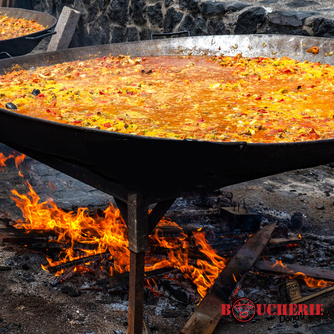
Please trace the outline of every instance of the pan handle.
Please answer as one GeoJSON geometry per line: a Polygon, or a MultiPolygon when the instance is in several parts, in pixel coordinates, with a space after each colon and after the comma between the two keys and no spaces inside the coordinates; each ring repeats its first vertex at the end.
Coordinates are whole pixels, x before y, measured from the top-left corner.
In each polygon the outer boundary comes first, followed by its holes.
{"type": "Polygon", "coordinates": [[[189,38],[190,36],[190,32],[188,31],[177,31],[179,32],[163,33],[151,33],[151,40],[155,39],[154,38],[154,36],[161,37],[168,37],[174,35],[176,35],[187,34],[189,38]]]}
{"type": "Polygon", "coordinates": [[[5,55],[9,58],[13,58],[12,57],[8,52],[4,51],[2,52],[0,52],[0,57],[1,55],[5,55]]]}
{"type": "Polygon", "coordinates": [[[28,36],[24,38],[30,40],[42,39],[42,38],[56,34],[56,31],[48,31],[48,32],[42,35],[29,37],[28,36]]]}

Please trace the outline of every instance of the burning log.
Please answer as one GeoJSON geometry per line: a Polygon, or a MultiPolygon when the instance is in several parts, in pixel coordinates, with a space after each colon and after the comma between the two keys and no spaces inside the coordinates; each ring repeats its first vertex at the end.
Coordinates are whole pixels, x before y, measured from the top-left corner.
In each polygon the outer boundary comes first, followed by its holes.
{"type": "Polygon", "coordinates": [[[277,246],[279,247],[291,244],[299,244],[302,240],[301,238],[292,236],[293,237],[283,238],[271,238],[271,241],[270,239],[268,247],[273,247],[277,246]]]}
{"type": "Polygon", "coordinates": [[[180,237],[180,236],[185,234],[189,236],[191,236],[193,232],[199,231],[198,230],[198,228],[194,227],[183,227],[183,228],[176,226],[171,226],[168,225],[164,226],[159,226],[154,229],[152,233],[153,234],[158,233],[158,236],[163,237],[176,237],[174,238],[180,237]]]}
{"type": "Polygon", "coordinates": [[[104,252],[106,253],[97,254],[90,256],[84,257],[71,261],[64,263],[51,267],[52,266],[47,266],[46,268],[49,272],[54,273],[61,270],[66,269],[70,267],[75,266],[89,262],[94,262],[98,260],[101,260],[109,258],[112,255],[108,252],[104,252]]]}
{"type": "Polygon", "coordinates": [[[42,232],[44,233],[38,233],[41,231],[34,231],[30,233],[25,233],[24,230],[18,229],[16,229],[12,227],[0,227],[0,239],[2,243],[19,244],[24,244],[29,245],[40,242],[47,242],[50,236],[55,236],[54,232],[49,233],[45,233],[45,231],[42,232]]]}
{"type": "Polygon", "coordinates": [[[68,268],[65,272],[58,276],[55,280],[51,282],[51,285],[54,286],[58,285],[58,284],[67,280],[73,276],[75,272],[75,266],[71,266],[73,267],[68,268]]]}
{"type": "Polygon", "coordinates": [[[281,262],[265,261],[260,260],[255,263],[255,268],[261,270],[290,275],[294,275],[300,273],[304,275],[302,276],[313,277],[319,279],[324,279],[334,281],[334,271],[320,268],[309,267],[296,264],[285,264],[281,262]]]}
{"type": "Polygon", "coordinates": [[[276,225],[275,223],[263,228],[248,240],[235,256],[230,261],[226,267],[218,277],[211,290],[204,298],[182,330],[181,334],[191,334],[195,333],[210,334],[213,332],[219,321],[221,316],[221,304],[229,302],[229,297],[240,279],[252,266],[266,246],[276,225]]]}

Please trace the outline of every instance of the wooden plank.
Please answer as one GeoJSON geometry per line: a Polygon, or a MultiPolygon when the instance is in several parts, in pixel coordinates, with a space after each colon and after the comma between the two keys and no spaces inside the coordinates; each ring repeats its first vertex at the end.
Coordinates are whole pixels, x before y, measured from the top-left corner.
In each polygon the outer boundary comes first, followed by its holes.
{"type": "Polygon", "coordinates": [[[334,291],[334,286],[332,286],[330,287],[322,290],[316,293],[302,298],[297,300],[292,301],[290,304],[297,304],[302,303],[309,300],[317,297],[326,293],[334,291]]]}
{"type": "Polygon", "coordinates": [[[274,223],[263,228],[248,240],[235,256],[230,261],[226,267],[218,277],[211,290],[204,298],[184,327],[181,332],[183,334],[211,334],[217,325],[221,317],[221,305],[224,303],[228,303],[230,296],[239,280],[251,267],[260,255],[268,243],[276,224],[274,223]]]}
{"type": "Polygon", "coordinates": [[[304,274],[309,277],[313,277],[319,279],[330,280],[334,280],[334,271],[315,267],[304,266],[296,264],[283,264],[283,266],[279,263],[271,261],[266,261],[260,260],[255,263],[254,267],[260,270],[273,272],[283,274],[288,274],[292,275],[296,273],[300,272],[304,274]]]}
{"type": "Polygon", "coordinates": [[[298,237],[289,237],[287,238],[273,238],[269,241],[269,245],[274,246],[276,245],[279,246],[283,244],[298,244],[303,240],[298,237]]]}
{"type": "Polygon", "coordinates": [[[71,41],[80,17],[80,12],[66,6],[64,6],[58,20],[55,30],[56,34],[52,36],[47,49],[47,52],[60,50],[67,49],[71,41]]]}

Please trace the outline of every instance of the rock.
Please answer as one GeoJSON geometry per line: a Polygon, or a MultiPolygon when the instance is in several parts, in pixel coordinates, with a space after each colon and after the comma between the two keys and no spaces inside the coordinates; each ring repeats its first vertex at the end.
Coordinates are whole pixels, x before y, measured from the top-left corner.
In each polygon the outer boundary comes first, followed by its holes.
{"type": "Polygon", "coordinates": [[[110,42],[110,33],[109,29],[104,29],[101,27],[109,26],[109,19],[107,15],[101,15],[98,19],[89,25],[90,37],[90,41],[86,39],[84,39],[85,33],[80,34],[80,39],[79,44],[84,45],[88,45],[105,44],[110,42]]]}
{"type": "Polygon", "coordinates": [[[313,12],[292,12],[294,11],[289,12],[285,12],[275,11],[276,12],[269,13],[267,16],[269,22],[276,25],[294,27],[302,27],[303,24],[306,18],[316,15],[320,14],[319,13],[313,12]]]}
{"type": "Polygon", "coordinates": [[[191,12],[192,13],[198,13],[199,11],[198,1],[196,0],[179,0],[179,6],[181,10],[187,10],[191,12]]]}
{"type": "Polygon", "coordinates": [[[194,18],[189,14],[185,16],[180,25],[179,31],[189,31],[190,33],[190,35],[196,35],[200,32],[197,26],[194,18]]]}
{"type": "Polygon", "coordinates": [[[71,297],[77,297],[81,295],[81,291],[74,285],[70,283],[65,283],[61,288],[61,292],[62,292],[69,295],[71,297]]]}
{"type": "Polygon", "coordinates": [[[126,39],[126,28],[122,27],[120,27],[116,26],[113,30],[112,37],[112,41],[113,43],[117,43],[124,42],[126,39]]]}
{"type": "Polygon", "coordinates": [[[146,1],[144,0],[138,0],[134,1],[131,1],[130,12],[130,16],[132,20],[135,24],[142,25],[146,23],[147,21],[144,15],[145,15],[146,11],[146,1]]]}
{"type": "Polygon", "coordinates": [[[207,1],[203,3],[201,7],[201,13],[204,15],[216,15],[220,16],[225,14],[226,10],[225,8],[225,4],[220,2],[207,1]]]}
{"type": "Polygon", "coordinates": [[[129,19],[128,14],[128,8],[129,0],[113,0],[112,2],[111,0],[109,7],[108,7],[106,12],[111,21],[123,26],[124,26],[128,23],[129,19]]]}
{"type": "Polygon", "coordinates": [[[161,315],[165,318],[177,318],[179,315],[180,311],[177,309],[173,309],[167,308],[169,309],[163,310],[161,311],[161,315]]]}
{"type": "Polygon", "coordinates": [[[289,7],[293,8],[304,7],[314,5],[320,4],[319,3],[314,1],[300,0],[295,0],[291,2],[286,4],[289,7]]]}
{"type": "Polygon", "coordinates": [[[167,32],[173,32],[175,28],[181,21],[184,15],[182,12],[178,11],[177,11],[172,7],[173,8],[168,9],[165,18],[164,27],[164,31],[167,32]]]}
{"type": "Polygon", "coordinates": [[[208,21],[208,33],[211,35],[223,35],[228,34],[228,32],[223,21],[215,18],[212,19],[208,21]]]}
{"type": "Polygon", "coordinates": [[[285,262],[289,263],[293,263],[294,259],[294,256],[291,254],[284,254],[284,255],[283,257],[285,262]]]}
{"type": "MultiPolygon", "coordinates": [[[[86,19],[87,22],[91,22],[92,21],[96,18],[98,14],[100,9],[99,8],[97,3],[95,2],[93,2],[88,8],[86,19]]],[[[81,13],[85,11],[83,10],[79,11],[81,12],[81,13]]]]}
{"type": "Polygon", "coordinates": [[[235,12],[240,11],[247,7],[251,7],[249,6],[251,5],[242,3],[236,2],[229,2],[225,3],[225,10],[228,12],[235,12]]]}
{"type": "Polygon", "coordinates": [[[273,233],[272,238],[287,238],[288,236],[288,228],[284,223],[280,222],[276,227],[273,233]]]}
{"type": "Polygon", "coordinates": [[[303,217],[302,213],[298,212],[295,212],[291,217],[289,228],[290,226],[290,229],[295,230],[301,229],[303,224],[303,217]]]}
{"type": "Polygon", "coordinates": [[[334,21],[329,19],[321,18],[316,18],[313,22],[313,30],[314,36],[331,37],[333,37],[334,33],[334,21]]]}
{"type": "Polygon", "coordinates": [[[129,27],[128,29],[127,27],[126,33],[127,37],[127,41],[138,41],[138,31],[136,27],[129,27]]]}
{"type": "Polygon", "coordinates": [[[237,294],[237,298],[241,298],[245,297],[245,294],[243,290],[238,290],[237,294]]]}
{"type": "Polygon", "coordinates": [[[33,282],[35,282],[35,278],[33,274],[29,272],[24,272],[22,276],[23,280],[24,280],[30,283],[33,282]]]}
{"type": "Polygon", "coordinates": [[[150,21],[152,25],[157,26],[160,28],[164,27],[163,26],[163,19],[162,8],[161,3],[157,3],[156,5],[150,6],[147,7],[147,13],[149,20],[150,21]]]}
{"type": "Polygon", "coordinates": [[[263,23],[265,19],[266,13],[265,9],[262,7],[250,7],[252,8],[247,8],[244,10],[242,12],[238,17],[234,31],[235,34],[252,34],[256,33],[259,25],[263,23]]]}
{"type": "Polygon", "coordinates": [[[151,37],[151,33],[150,29],[146,28],[143,28],[139,33],[139,39],[142,40],[149,40],[151,37]]]}
{"type": "Polygon", "coordinates": [[[165,0],[165,8],[167,8],[173,4],[174,2],[174,0],[165,0]]]}
{"type": "Polygon", "coordinates": [[[190,296],[188,292],[183,289],[182,287],[178,286],[172,284],[169,280],[164,279],[162,280],[161,281],[161,285],[164,291],[164,295],[168,295],[180,302],[186,305],[188,304],[190,300],[190,296]]]}
{"type": "Polygon", "coordinates": [[[205,21],[199,14],[195,19],[195,22],[198,29],[200,29],[200,31],[204,34],[208,34],[206,23],[206,19],[205,21]]]}

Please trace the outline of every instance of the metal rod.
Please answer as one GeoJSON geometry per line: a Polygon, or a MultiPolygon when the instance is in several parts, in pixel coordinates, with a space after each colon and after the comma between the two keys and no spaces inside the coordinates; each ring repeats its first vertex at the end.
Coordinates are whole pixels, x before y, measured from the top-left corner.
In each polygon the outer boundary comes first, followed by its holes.
{"type": "Polygon", "coordinates": [[[142,334],[143,328],[143,316],[144,290],[144,274],[145,256],[145,252],[139,253],[135,253],[134,251],[130,251],[130,263],[129,286],[129,309],[128,334],[142,334]]]}

